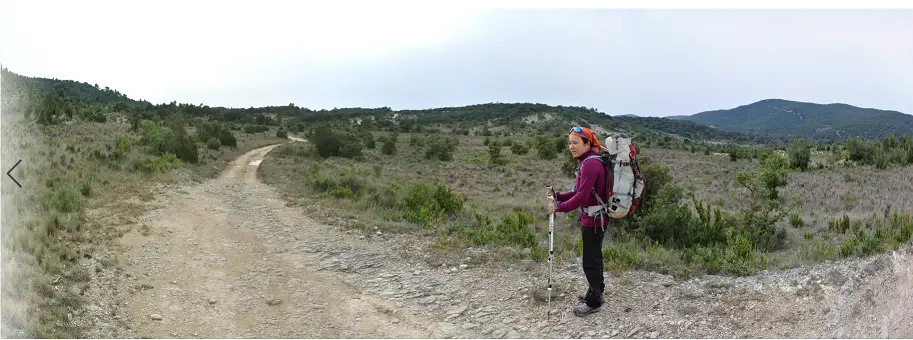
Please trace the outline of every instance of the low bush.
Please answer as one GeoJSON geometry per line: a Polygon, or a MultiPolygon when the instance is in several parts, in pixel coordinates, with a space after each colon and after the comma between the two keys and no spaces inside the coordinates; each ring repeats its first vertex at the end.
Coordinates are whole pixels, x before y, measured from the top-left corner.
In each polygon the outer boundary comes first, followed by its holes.
{"type": "Polygon", "coordinates": [[[133,168],[144,173],[160,173],[169,171],[180,167],[180,162],[174,154],[170,153],[165,153],[167,154],[155,157],[149,157],[134,161],[133,168]]]}
{"type": "Polygon", "coordinates": [[[353,158],[357,158],[361,157],[363,148],[362,139],[358,138],[353,134],[345,131],[322,128],[315,129],[310,139],[315,146],[318,154],[324,158],[334,157],[353,158]]]}
{"type": "Polygon", "coordinates": [[[418,182],[410,185],[404,197],[399,203],[399,207],[403,219],[429,228],[434,222],[441,221],[445,216],[452,216],[462,211],[463,203],[463,197],[441,182],[431,184],[422,182],[418,182]]]}
{"type": "Polygon", "coordinates": [[[438,135],[425,141],[426,148],[425,159],[436,159],[442,161],[449,161],[453,160],[453,154],[458,144],[458,140],[455,138],[438,135]]]}
{"type": "Polygon", "coordinates": [[[521,212],[514,213],[509,213],[502,216],[501,220],[495,223],[491,221],[490,217],[486,214],[474,213],[475,223],[471,226],[462,230],[463,235],[473,244],[478,245],[504,245],[517,246],[521,248],[534,248],[538,242],[536,236],[529,227],[536,222],[534,218],[525,212],[521,212]]]}

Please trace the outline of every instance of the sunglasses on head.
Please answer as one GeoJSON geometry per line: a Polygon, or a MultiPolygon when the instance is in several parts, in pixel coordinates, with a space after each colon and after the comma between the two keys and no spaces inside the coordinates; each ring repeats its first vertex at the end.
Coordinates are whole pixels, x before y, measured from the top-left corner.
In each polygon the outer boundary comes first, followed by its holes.
{"type": "Polygon", "coordinates": [[[571,132],[582,133],[584,133],[582,129],[579,127],[575,127],[571,129],[571,132]]]}

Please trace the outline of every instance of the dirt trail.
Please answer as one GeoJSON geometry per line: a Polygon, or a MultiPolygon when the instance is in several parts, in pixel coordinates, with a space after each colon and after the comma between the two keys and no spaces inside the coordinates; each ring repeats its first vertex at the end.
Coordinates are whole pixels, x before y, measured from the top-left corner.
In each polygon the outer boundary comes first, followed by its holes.
{"type": "MultiPolygon", "coordinates": [[[[570,313],[576,294],[586,287],[578,260],[555,265],[551,323],[546,322],[547,309],[543,294],[547,265],[540,263],[497,263],[485,265],[471,260],[485,250],[466,249],[466,260],[455,263],[439,263],[427,254],[432,240],[404,235],[391,236],[370,226],[361,231],[344,232],[336,223],[318,224],[280,198],[275,189],[256,180],[257,164],[273,146],[251,151],[235,161],[220,177],[202,184],[170,186],[159,191],[154,208],[138,223],[148,225],[123,237],[128,263],[123,273],[110,273],[117,284],[100,284],[88,292],[98,300],[91,313],[77,313],[77,320],[94,319],[91,337],[320,338],[574,338],[889,337],[913,337],[913,247],[878,256],[738,278],[709,276],[684,281],[652,272],[630,271],[618,277],[607,273],[607,304],[602,312],[580,319],[570,313]]],[[[96,275],[104,283],[108,270],[96,275]]]]}
{"type": "Polygon", "coordinates": [[[437,322],[417,316],[399,317],[400,322],[392,323],[394,307],[351,286],[332,273],[318,271],[319,259],[306,252],[305,238],[321,230],[280,201],[272,189],[256,181],[256,162],[275,146],[269,146],[252,151],[239,158],[216,180],[162,197],[168,205],[147,215],[143,221],[155,235],[151,237],[132,235],[124,239],[133,249],[131,256],[137,264],[134,272],[144,284],[151,285],[150,293],[135,294],[128,300],[129,312],[137,334],[159,338],[171,336],[217,338],[251,337],[264,338],[289,337],[305,338],[374,337],[429,337],[437,322]]]}

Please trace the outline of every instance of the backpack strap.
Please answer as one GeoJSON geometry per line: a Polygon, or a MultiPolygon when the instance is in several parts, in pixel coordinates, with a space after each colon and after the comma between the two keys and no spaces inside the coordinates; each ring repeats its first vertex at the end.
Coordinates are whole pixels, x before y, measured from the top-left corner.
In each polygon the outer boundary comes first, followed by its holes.
{"type": "Polygon", "coordinates": [[[594,155],[596,156],[589,156],[583,160],[579,162],[576,168],[575,169],[575,177],[579,177],[579,172],[582,167],[582,166],[587,160],[594,159],[598,159],[601,163],[602,161],[602,157],[598,155],[594,155]]]}

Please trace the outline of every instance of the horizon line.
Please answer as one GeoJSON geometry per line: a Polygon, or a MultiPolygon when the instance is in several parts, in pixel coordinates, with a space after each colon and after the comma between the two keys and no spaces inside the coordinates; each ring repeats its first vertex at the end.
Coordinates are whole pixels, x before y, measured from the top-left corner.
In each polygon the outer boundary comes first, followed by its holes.
{"type": "MultiPolygon", "coordinates": [[[[457,105],[444,105],[432,107],[416,108],[396,108],[389,106],[364,107],[358,106],[338,106],[331,108],[312,108],[295,104],[295,107],[315,111],[328,111],[342,109],[373,109],[388,108],[392,111],[417,111],[447,108],[458,108],[478,105],[497,104],[523,104],[544,105],[554,107],[571,107],[595,109],[597,113],[613,117],[626,116],[632,116],[646,118],[686,117],[706,112],[724,111],[769,100],[778,100],[819,105],[847,105],[862,109],[875,110],[900,113],[913,116],[913,113],[906,113],[898,110],[859,106],[844,102],[821,103],[817,102],[769,97],[727,108],[720,108],[710,109],[688,114],[674,113],[663,115],[645,115],[634,113],[610,113],[600,110],[594,106],[582,105],[555,104],[539,102],[512,102],[494,101],[457,105]]],[[[170,103],[207,106],[211,108],[238,109],[256,109],[260,108],[288,106],[288,104],[274,104],[242,107],[214,105],[204,103],[194,104],[188,102],[180,103],[175,100],[163,102],[158,104],[148,100],[139,98],[134,98],[114,88],[106,86],[110,91],[117,91],[132,101],[149,103],[153,105],[166,105],[170,103]]],[[[90,84],[89,82],[72,79],[52,78],[40,76],[28,76],[11,71],[8,66],[3,65],[2,69],[18,76],[33,79],[43,79],[61,81],[69,81],[89,85],[98,85],[100,91],[103,86],[96,84],[90,84]]],[[[289,104],[294,104],[293,99],[289,104]]]]}

